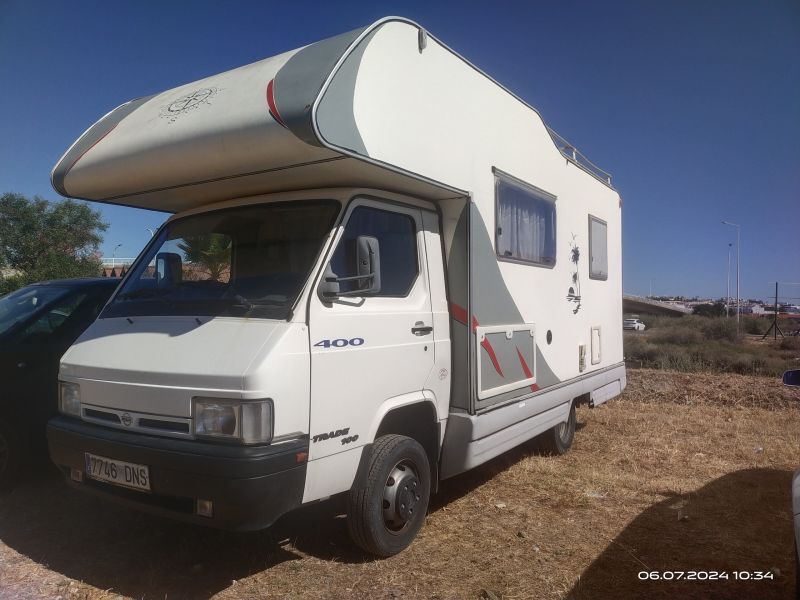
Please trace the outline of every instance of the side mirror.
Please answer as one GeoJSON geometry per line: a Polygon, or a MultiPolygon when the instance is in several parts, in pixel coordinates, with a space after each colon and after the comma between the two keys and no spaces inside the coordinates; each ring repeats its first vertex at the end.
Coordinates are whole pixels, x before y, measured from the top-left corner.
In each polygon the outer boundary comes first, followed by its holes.
{"type": "Polygon", "coordinates": [[[168,288],[178,286],[182,280],[182,260],[179,254],[168,252],[162,252],[157,254],[156,259],[156,284],[158,288],[168,288]]]}
{"type": "Polygon", "coordinates": [[[359,287],[358,291],[362,295],[370,295],[379,293],[381,289],[380,258],[380,253],[379,242],[376,237],[368,236],[358,236],[356,240],[356,250],[357,270],[358,276],[363,279],[359,283],[359,287]]]}
{"type": "Polygon", "coordinates": [[[789,370],[784,372],[782,380],[785,386],[794,387],[800,387],[800,369],[793,370],[789,370]]]}
{"type": "Polygon", "coordinates": [[[332,271],[329,265],[327,266],[319,289],[319,293],[324,302],[337,297],[373,295],[379,293],[381,288],[380,261],[380,250],[377,238],[370,236],[358,236],[355,241],[355,276],[343,277],[337,277],[332,271]],[[356,288],[344,292],[340,291],[340,283],[356,281],[356,288]]]}

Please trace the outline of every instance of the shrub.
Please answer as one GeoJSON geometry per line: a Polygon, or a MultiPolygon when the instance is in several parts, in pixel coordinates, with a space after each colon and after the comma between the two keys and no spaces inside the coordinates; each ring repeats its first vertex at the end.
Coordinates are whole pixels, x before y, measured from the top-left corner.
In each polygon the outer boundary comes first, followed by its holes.
{"type": "Polygon", "coordinates": [[[624,357],[626,361],[630,361],[639,366],[643,367],[651,364],[656,358],[660,351],[659,347],[643,338],[638,336],[629,336],[624,339],[624,357]]]}
{"type": "Polygon", "coordinates": [[[703,334],[695,328],[688,326],[675,326],[675,327],[656,330],[649,336],[653,342],[660,343],[683,344],[681,345],[700,343],[703,339],[703,334]]]}
{"type": "Polygon", "coordinates": [[[737,332],[735,319],[712,318],[706,321],[701,327],[703,335],[709,340],[725,340],[733,342],[737,340],[737,332]]]}
{"type": "Polygon", "coordinates": [[[726,312],[725,303],[717,302],[712,304],[700,304],[693,307],[693,314],[708,317],[720,317],[725,315],[726,312]]]}
{"type": "Polygon", "coordinates": [[[742,324],[744,332],[748,334],[759,335],[764,335],[768,329],[771,322],[769,320],[757,317],[747,317],[742,319],[742,324]]]}
{"type": "Polygon", "coordinates": [[[779,348],[782,350],[800,351],[800,336],[787,336],[782,338],[779,344],[779,348]]]}

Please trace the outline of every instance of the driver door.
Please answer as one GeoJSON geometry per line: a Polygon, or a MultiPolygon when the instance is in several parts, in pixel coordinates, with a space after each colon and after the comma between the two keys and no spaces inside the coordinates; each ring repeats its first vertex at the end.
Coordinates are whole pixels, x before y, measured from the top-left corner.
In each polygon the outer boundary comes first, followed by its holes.
{"type": "MultiPolygon", "coordinates": [[[[324,301],[316,291],[311,299],[310,318],[311,372],[310,461],[357,447],[369,442],[369,430],[382,403],[391,398],[421,391],[434,364],[433,327],[431,302],[422,223],[422,209],[366,199],[356,199],[347,209],[343,226],[329,264],[330,271],[341,279],[358,275],[354,254],[357,236],[372,236],[379,242],[381,290],[373,295],[340,297],[324,301]]],[[[341,291],[348,291],[348,285],[342,284],[341,291]]]]}

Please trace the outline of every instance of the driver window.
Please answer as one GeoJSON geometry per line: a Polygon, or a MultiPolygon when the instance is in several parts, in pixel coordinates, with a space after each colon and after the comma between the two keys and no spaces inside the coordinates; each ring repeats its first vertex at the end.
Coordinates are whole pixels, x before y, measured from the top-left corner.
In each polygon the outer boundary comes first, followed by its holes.
{"type": "Polygon", "coordinates": [[[86,297],[86,292],[70,295],[54,304],[37,319],[23,330],[20,334],[19,341],[30,342],[44,340],[51,336],[61,328],[86,297]]]}
{"type": "MultiPolygon", "coordinates": [[[[403,297],[408,295],[417,277],[419,270],[415,220],[409,215],[365,206],[361,206],[352,211],[343,234],[329,265],[337,277],[347,277],[357,275],[354,268],[355,263],[356,239],[360,236],[371,236],[377,238],[380,246],[381,278],[381,290],[375,297],[403,297]]],[[[341,282],[341,292],[355,290],[356,282],[341,282]]]]}

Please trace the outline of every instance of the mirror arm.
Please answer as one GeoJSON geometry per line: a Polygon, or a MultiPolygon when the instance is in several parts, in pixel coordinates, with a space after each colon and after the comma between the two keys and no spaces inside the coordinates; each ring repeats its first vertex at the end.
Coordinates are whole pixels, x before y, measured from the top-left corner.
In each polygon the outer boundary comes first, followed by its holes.
{"type": "Polygon", "coordinates": [[[343,282],[350,281],[363,280],[374,279],[375,273],[373,272],[366,275],[362,275],[346,277],[326,277],[326,282],[343,282]]]}
{"type": "MultiPolygon", "coordinates": [[[[360,280],[370,280],[374,279],[375,274],[374,272],[367,275],[354,276],[350,277],[326,277],[325,281],[330,283],[360,280]]],[[[365,294],[363,290],[351,290],[353,291],[330,293],[323,293],[324,297],[330,299],[341,297],[357,297],[366,296],[370,294],[365,294]]]]}

